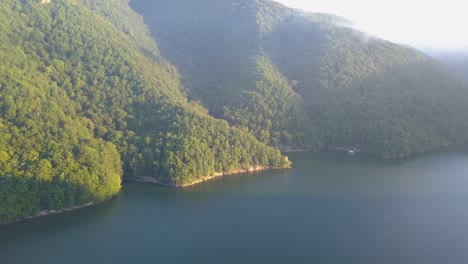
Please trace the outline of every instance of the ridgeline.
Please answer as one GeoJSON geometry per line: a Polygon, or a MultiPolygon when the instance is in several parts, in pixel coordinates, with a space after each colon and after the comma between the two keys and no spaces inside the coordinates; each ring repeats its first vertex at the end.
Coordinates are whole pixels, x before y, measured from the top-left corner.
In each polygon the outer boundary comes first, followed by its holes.
{"type": "Polygon", "coordinates": [[[374,156],[386,158],[403,157],[448,145],[468,143],[468,88],[442,65],[420,52],[369,36],[354,29],[350,21],[331,15],[306,13],[266,0],[4,0],[0,8],[0,165],[0,225],[46,212],[55,212],[105,201],[118,193],[123,179],[152,182],[173,186],[187,186],[227,173],[270,168],[289,168],[292,164],[278,149],[320,150],[334,147],[356,149],[374,156]]]}

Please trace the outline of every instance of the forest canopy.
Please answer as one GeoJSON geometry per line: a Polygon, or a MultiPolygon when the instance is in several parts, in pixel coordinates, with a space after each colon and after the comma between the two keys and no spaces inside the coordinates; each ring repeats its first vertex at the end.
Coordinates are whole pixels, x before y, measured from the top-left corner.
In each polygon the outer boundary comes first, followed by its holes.
{"type": "Polygon", "coordinates": [[[48,3],[35,0],[5,0],[0,7],[0,57],[2,62],[0,71],[0,223],[10,222],[46,210],[56,210],[79,206],[108,199],[118,193],[122,178],[152,177],[159,182],[172,185],[185,185],[216,173],[259,166],[285,168],[290,166],[289,160],[276,149],[259,142],[249,133],[230,127],[227,122],[210,117],[204,108],[195,102],[188,102],[176,69],[161,57],[140,16],[133,12],[126,1],[111,0],[101,1],[77,1],[55,0],[48,3]]]}
{"type": "Polygon", "coordinates": [[[332,147],[341,147],[355,149],[377,157],[393,158],[407,156],[452,144],[466,143],[468,139],[468,87],[457,80],[445,67],[424,54],[412,48],[394,44],[368,35],[355,29],[350,21],[333,15],[309,13],[291,9],[273,1],[263,0],[135,0],[130,2],[143,16],[158,44],[161,54],[179,68],[190,98],[200,101],[216,117],[228,120],[231,125],[248,129],[259,140],[273,146],[320,150],[332,147]]]}
{"type": "Polygon", "coordinates": [[[42,211],[77,207],[110,199],[119,192],[123,180],[148,180],[172,186],[186,186],[219,174],[255,168],[289,168],[292,163],[278,149],[322,150],[333,147],[354,149],[376,157],[389,158],[403,157],[449,145],[468,143],[468,88],[442,65],[417,50],[377,39],[355,30],[350,21],[333,15],[306,13],[267,0],[3,0],[0,10],[0,148],[0,224],[35,215],[42,211]]]}

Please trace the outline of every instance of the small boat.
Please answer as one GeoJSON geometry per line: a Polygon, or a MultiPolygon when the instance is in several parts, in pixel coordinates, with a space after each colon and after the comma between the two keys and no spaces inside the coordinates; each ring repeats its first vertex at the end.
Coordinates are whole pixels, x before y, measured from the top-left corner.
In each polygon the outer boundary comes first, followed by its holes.
{"type": "Polygon", "coordinates": [[[349,150],[348,153],[348,154],[353,155],[357,153],[353,150],[349,150]]]}

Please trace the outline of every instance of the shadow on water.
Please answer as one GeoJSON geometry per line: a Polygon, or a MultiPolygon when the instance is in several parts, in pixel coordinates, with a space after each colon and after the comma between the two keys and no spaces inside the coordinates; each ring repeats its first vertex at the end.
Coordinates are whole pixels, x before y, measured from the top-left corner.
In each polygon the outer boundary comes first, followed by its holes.
{"type": "Polygon", "coordinates": [[[27,235],[29,237],[51,236],[55,234],[59,234],[66,230],[85,228],[101,222],[112,215],[112,212],[119,206],[122,201],[122,195],[118,194],[117,196],[108,201],[88,207],[56,214],[33,218],[3,226],[0,226],[0,249],[6,244],[14,243],[23,239],[23,235],[27,235]]]}
{"type": "Polygon", "coordinates": [[[110,200],[97,205],[61,213],[29,219],[7,225],[0,226],[0,237],[10,237],[6,240],[0,238],[0,245],[6,241],[11,241],[18,237],[9,234],[26,233],[39,236],[45,234],[49,234],[57,233],[70,228],[78,228],[91,225],[107,219],[120,206],[125,199],[131,199],[135,198],[145,200],[149,198],[155,199],[155,201],[169,199],[173,200],[190,198],[196,200],[197,203],[205,199],[210,199],[231,193],[248,186],[260,185],[275,178],[283,178],[288,176],[289,172],[286,170],[282,171],[269,171],[246,173],[225,176],[213,179],[198,185],[185,188],[176,188],[166,187],[155,184],[127,182],[123,184],[122,191],[115,197],[110,200]]]}
{"type": "Polygon", "coordinates": [[[268,171],[253,172],[222,176],[205,182],[200,184],[184,188],[174,188],[162,186],[156,184],[138,183],[125,183],[123,194],[125,198],[146,200],[151,199],[157,203],[174,203],[195,204],[199,205],[205,203],[210,203],[216,200],[225,198],[237,194],[241,193],[249,189],[254,189],[269,183],[270,182],[277,184],[278,181],[287,182],[293,170],[266,170],[268,171]]]}

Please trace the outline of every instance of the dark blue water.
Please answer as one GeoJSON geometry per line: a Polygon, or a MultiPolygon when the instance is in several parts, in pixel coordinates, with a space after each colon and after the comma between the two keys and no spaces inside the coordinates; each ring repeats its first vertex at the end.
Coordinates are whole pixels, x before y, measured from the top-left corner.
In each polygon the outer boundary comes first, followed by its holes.
{"type": "Polygon", "coordinates": [[[0,228],[0,264],[31,263],[271,263],[393,263],[418,263],[457,264],[468,263],[468,153],[460,151],[445,151],[403,161],[381,161],[338,153],[319,154],[303,153],[290,155],[295,165],[292,170],[230,176],[182,190],[142,184],[127,184],[116,199],[98,206],[58,215],[34,219],[0,228]]]}

